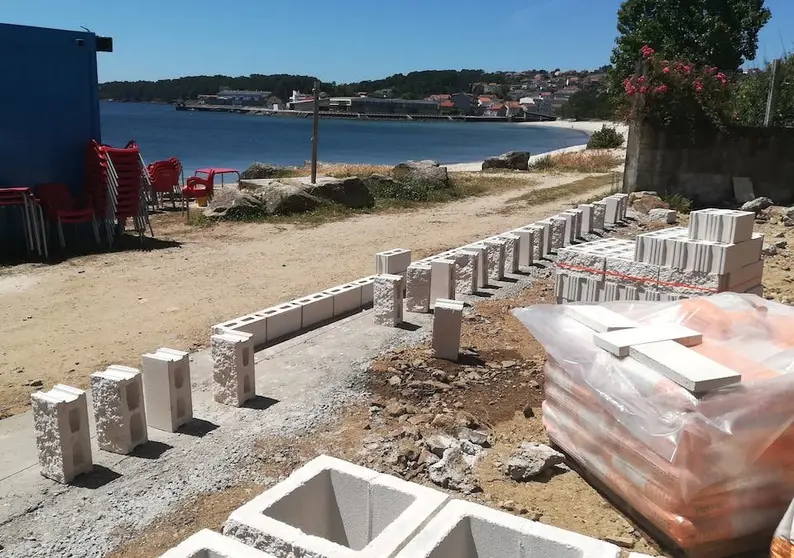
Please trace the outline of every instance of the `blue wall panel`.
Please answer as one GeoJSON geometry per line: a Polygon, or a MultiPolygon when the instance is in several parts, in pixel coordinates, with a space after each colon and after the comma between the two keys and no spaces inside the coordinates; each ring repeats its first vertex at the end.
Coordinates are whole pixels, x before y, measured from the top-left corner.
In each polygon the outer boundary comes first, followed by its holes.
{"type": "Polygon", "coordinates": [[[84,187],[84,154],[87,143],[92,139],[100,140],[100,126],[96,53],[96,35],[89,33],[0,24],[0,73],[3,77],[0,89],[0,186],[31,186],[43,182],[66,182],[74,194],[80,194],[84,187]]]}

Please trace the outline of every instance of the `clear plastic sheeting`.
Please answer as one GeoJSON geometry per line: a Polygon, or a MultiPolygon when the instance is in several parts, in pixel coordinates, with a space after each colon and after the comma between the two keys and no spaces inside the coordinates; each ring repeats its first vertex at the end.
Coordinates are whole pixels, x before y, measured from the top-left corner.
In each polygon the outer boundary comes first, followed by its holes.
{"type": "Polygon", "coordinates": [[[564,315],[564,307],[543,305],[514,310],[516,316],[543,345],[548,354],[543,419],[550,438],[645,517],[683,548],[742,537],[767,530],[771,534],[794,495],[794,309],[753,295],[724,293],[712,296],[667,303],[646,302],[612,303],[604,306],[642,325],[679,324],[703,333],[703,343],[691,349],[740,373],[742,382],[697,396],[659,373],[630,358],[620,359],[593,345],[593,330],[564,315]]]}

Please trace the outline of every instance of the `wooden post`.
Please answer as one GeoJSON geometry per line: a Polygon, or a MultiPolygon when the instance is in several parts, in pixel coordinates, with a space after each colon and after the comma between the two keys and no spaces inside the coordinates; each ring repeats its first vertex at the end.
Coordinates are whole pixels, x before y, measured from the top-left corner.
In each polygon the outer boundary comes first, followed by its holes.
{"type": "Polygon", "coordinates": [[[773,122],[776,102],[780,85],[780,59],[775,59],[772,65],[772,73],[770,83],[770,87],[767,102],[766,112],[764,122],[764,127],[770,127],[773,122]]]}
{"type": "Polygon", "coordinates": [[[313,92],[314,94],[313,119],[312,150],[311,182],[312,184],[316,184],[317,172],[318,144],[319,120],[319,82],[315,80],[313,92]]]}

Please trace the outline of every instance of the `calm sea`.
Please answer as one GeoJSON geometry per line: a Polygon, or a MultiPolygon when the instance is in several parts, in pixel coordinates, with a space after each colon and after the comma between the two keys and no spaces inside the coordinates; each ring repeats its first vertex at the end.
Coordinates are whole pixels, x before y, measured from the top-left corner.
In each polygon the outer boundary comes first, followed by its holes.
{"type": "MultiPolygon", "coordinates": [[[[267,117],[222,113],[183,112],[166,105],[101,102],[101,111],[103,143],[119,147],[133,139],[137,141],[147,162],[175,156],[181,160],[186,172],[191,174],[197,168],[210,166],[243,169],[255,161],[286,165],[301,165],[311,157],[311,119],[267,117]]],[[[528,151],[535,154],[583,143],[583,134],[570,130],[532,127],[503,123],[353,121],[338,119],[322,119],[320,123],[319,161],[328,162],[395,164],[404,160],[433,159],[443,163],[471,162],[512,150],[528,151]]]]}

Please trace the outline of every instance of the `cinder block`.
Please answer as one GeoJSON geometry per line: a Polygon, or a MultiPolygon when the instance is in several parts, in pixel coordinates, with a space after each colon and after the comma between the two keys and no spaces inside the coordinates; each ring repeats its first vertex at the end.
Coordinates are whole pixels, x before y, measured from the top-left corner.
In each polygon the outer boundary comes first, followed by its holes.
{"type": "Polygon", "coordinates": [[[254,313],[252,314],[239,317],[232,321],[217,325],[212,327],[212,334],[221,334],[227,331],[237,331],[251,334],[255,346],[264,345],[267,341],[267,316],[262,313],[254,313]]]}
{"type": "Polygon", "coordinates": [[[399,558],[618,558],[621,550],[616,546],[602,541],[502,512],[481,505],[454,499],[446,505],[399,554],[399,558]]]}
{"type": "Polygon", "coordinates": [[[160,558],[276,558],[273,554],[265,553],[244,544],[235,539],[224,536],[208,529],[204,529],[191,536],[180,544],[164,553],[160,558]]]}
{"type": "Polygon", "coordinates": [[[316,293],[293,301],[302,307],[302,313],[301,328],[307,328],[331,319],[333,316],[333,297],[324,293],[316,293]]]}
{"type": "Polygon", "coordinates": [[[499,281],[503,279],[505,275],[505,256],[507,241],[503,239],[488,239],[485,241],[486,247],[486,254],[489,262],[488,271],[488,284],[493,284],[493,281],[499,281]]]}
{"type": "Polygon", "coordinates": [[[576,216],[568,211],[564,211],[556,216],[565,220],[564,245],[566,246],[574,242],[576,237],[576,216]]]}
{"type": "Polygon", "coordinates": [[[408,312],[425,313],[429,312],[430,304],[431,272],[431,265],[423,263],[418,263],[414,262],[408,268],[406,274],[406,308],[408,312]]]}
{"type": "Polygon", "coordinates": [[[677,384],[694,393],[702,393],[737,383],[741,381],[741,375],[735,371],[724,366],[672,340],[637,345],[630,347],[629,355],[636,360],[663,375],[677,384]]]}
{"type": "Polygon", "coordinates": [[[568,221],[565,218],[558,216],[550,218],[551,224],[550,252],[555,253],[568,244],[566,234],[566,230],[568,221]]]}
{"type": "Polygon", "coordinates": [[[624,284],[634,286],[646,286],[655,288],[660,279],[660,267],[656,265],[634,261],[633,257],[620,257],[606,256],[605,277],[624,284]]]}
{"type": "MultiPolygon", "coordinates": [[[[300,331],[302,324],[302,306],[293,301],[259,311],[257,314],[265,317],[267,326],[267,342],[273,342],[300,331]]],[[[252,340],[255,347],[261,344],[257,342],[257,337],[253,337],[252,340]]],[[[241,331],[245,333],[250,333],[250,331],[241,331]]]]}
{"type": "Polygon", "coordinates": [[[477,268],[477,288],[488,285],[489,262],[488,257],[488,247],[482,242],[478,242],[463,247],[464,250],[478,253],[476,264],[477,268]]]}
{"type": "Polygon", "coordinates": [[[366,307],[373,304],[374,300],[374,286],[375,276],[370,276],[354,281],[353,284],[361,286],[362,300],[362,307],[366,307]]]}
{"type": "Polygon", "coordinates": [[[505,253],[504,258],[504,272],[507,273],[513,274],[519,271],[519,259],[521,247],[521,240],[519,235],[511,233],[504,233],[497,238],[505,241],[504,249],[505,253]]]}
{"type": "Polygon", "coordinates": [[[214,400],[223,404],[237,407],[241,406],[247,401],[255,397],[254,348],[250,334],[239,332],[229,332],[219,335],[213,335],[211,339],[211,351],[213,363],[214,400]]]}
{"type": "Polygon", "coordinates": [[[662,341],[674,341],[686,347],[696,346],[702,343],[702,334],[694,330],[675,324],[659,324],[661,325],[645,326],[603,333],[594,334],[593,339],[595,345],[619,357],[629,356],[630,347],[662,341]]]}
{"type": "Polygon", "coordinates": [[[607,207],[605,202],[593,202],[593,206],[592,229],[597,230],[604,230],[605,226],[605,220],[607,207]]]}
{"type": "Polygon", "coordinates": [[[376,254],[376,274],[404,274],[411,262],[411,251],[406,249],[394,249],[376,254]]]}
{"type": "Polygon", "coordinates": [[[455,264],[454,260],[444,259],[431,261],[431,268],[430,300],[429,303],[431,309],[434,308],[437,299],[454,299],[456,287],[455,264]]]}
{"type": "Polygon", "coordinates": [[[543,228],[543,235],[536,235],[538,246],[535,248],[539,249],[535,253],[535,260],[544,259],[551,251],[551,245],[552,227],[550,219],[534,222],[533,226],[543,228]]]}
{"type": "Polygon", "coordinates": [[[671,209],[656,208],[649,210],[648,217],[649,222],[657,222],[667,224],[675,224],[677,217],[677,212],[671,209]]]}
{"type": "Polygon", "coordinates": [[[532,226],[528,226],[513,230],[512,232],[519,237],[518,266],[521,267],[529,267],[534,263],[535,255],[535,249],[536,243],[535,239],[536,233],[536,228],[532,226]]]}
{"type": "Polygon", "coordinates": [[[584,274],[590,274],[599,279],[603,279],[606,262],[606,251],[594,249],[589,249],[585,246],[581,247],[569,247],[559,250],[557,257],[557,267],[584,274]]]}
{"type": "Polygon", "coordinates": [[[478,273],[477,265],[480,255],[478,251],[466,250],[459,250],[454,252],[447,258],[455,262],[455,292],[464,295],[469,295],[475,293],[479,289],[478,280],[478,273]]]}
{"type": "Polygon", "coordinates": [[[457,361],[460,349],[460,341],[462,318],[464,303],[461,301],[438,299],[435,304],[433,324],[433,335],[432,344],[436,358],[453,361],[457,361]]]}
{"type": "Polygon", "coordinates": [[[618,197],[610,196],[601,200],[606,204],[605,225],[615,225],[620,219],[620,208],[619,210],[620,201],[618,197]]]}
{"type": "Polygon", "coordinates": [[[600,333],[638,327],[639,324],[617,313],[602,306],[594,305],[574,305],[565,308],[565,314],[576,321],[600,333]]]}
{"type": "Polygon", "coordinates": [[[577,207],[581,212],[581,231],[584,235],[590,233],[593,229],[593,204],[581,204],[577,207]]]}
{"type": "Polygon", "coordinates": [[[181,426],[191,421],[193,416],[190,365],[188,352],[159,347],[155,353],[142,355],[142,373],[146,419],[149,426],[168,432],[174,432],[181,426]]]}
{"type": "Polygon", "coordinates": [[[320,456],[306,464],[283,481],[232,513],[224,526],[224,534],[258,549],[280,557],[299,556],[318,558],[393,558],[404,546],[449,499],[445,494],[327,456],[320,456]]]}
{"type": "Polygon", "coordinates": [[[575,237],[570,240],[573,242],[578,238],[582,238],[582,224],[583,212],[578,209],[571,209],[564,212],[564,213],[573,215],[574,219],[574,230],[573,235],[575,237]]]}
{"type": "Polygon", "coordinates": [[[374,310],[373,315],[375,324],[390,327],[395,327],[403,322],[403,300],[402,277],[398,275],[383,274],[375,276],[374,293],[374,310]]]}
{"type": "Polygon", "coordinates": [[[752,237],[755,218],[755,212],[720,209],[704,209],[690,213],[689,238],[728,244],[735,244],[749,241],[752,237]]]}
{"type": "Polygon", "coordinates": [[[91,375],[91,388],[98,446],[102,450],[122,454],[128,454],[136,447],[149,441],[146,425],[143,386],[141,373],[136,368],[114,365],[101,372],[96,372],[91,375]]]}
{"type": "Polygon", "coordinates": [[[353,312],[359,310],[362,306],[361,285],[350,283],[328,289],[325,293],[333,298],[333,316],[336,317],[345,315],[353,312]]]}
{"type": "Polygon", "coordinates": [[[31,395],[31,401],[35,438],[41,475],[60,483],[70,483],[76,476],[92,471],[92,456],[89,431],[86,393],[82,390],[57,383],[52,389],[46,392],[38,391],[31,395]]]}

